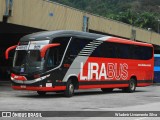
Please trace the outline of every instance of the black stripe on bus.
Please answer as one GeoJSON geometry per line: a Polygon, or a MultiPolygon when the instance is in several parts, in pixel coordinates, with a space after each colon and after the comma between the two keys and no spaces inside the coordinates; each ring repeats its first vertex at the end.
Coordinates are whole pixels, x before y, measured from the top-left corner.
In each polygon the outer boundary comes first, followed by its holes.
{"type": "Polygon", "coordinates": [[[137,80],[137,83],[153,83],[153,80],[137,80]]]}
{"type": "MultiPolygon", "coordinates": [[[[80,85],[96,85],[111,84],[129,84],[129,80],[109,80],[111,81],[108,80],[106,81],[82,81],[84,82],[80,81],[79,84],[80,85]]],[[[24,85],[28,86],[39,87],[39,83],[33,84],[35,83],[31,84],[21,84],[12,82],[12,85],[19,86],[24,85]]],[[[66,82],[55,82],[57,83],[52,83],[54,88],[55,85],[56,86],[66,86],[66,82]]],[[[153,80],[137,80],[137,83],[153,83],[153,80]]],[[[45,87],[44,84],[43,86],[45,87]]]]}
{"type": "MultiPolygon", "coordinates": [[[[79,85],[97,85],[110,84],[129,84],[129,80],[116,80],[112,81],[89,81],[79,82],[79,85]]],[[[151,80],[137,80],[137,83],[153,83],[153,81],[151,80]]]]}
{"type": "Polygon", "coordinates": [[[127,80],[115,80],[113,81],[89,81],[79,82],[79,85],[97,85],[110,84],[127,84],[130,82],[127,80]]]}

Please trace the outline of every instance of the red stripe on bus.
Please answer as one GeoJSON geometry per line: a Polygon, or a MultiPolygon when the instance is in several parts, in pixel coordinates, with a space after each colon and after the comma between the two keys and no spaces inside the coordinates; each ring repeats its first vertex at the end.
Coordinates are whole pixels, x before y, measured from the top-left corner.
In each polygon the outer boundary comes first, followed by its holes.
{"type": "Polygon", "coordinates": [[[145,43],[133,41],[126,39],[120,38],[112,37],[108,39],[107,38],[106,42],[112,42],[119,43],[128,44],[137,45],[144,46],[153,47],[153,45],[145,43]]]}
{"type": "Polygon", "coordinates": [[[62,86],[48,87],[38,87],[26,86],[26,87],[22,85],[23,86],[12,86],[13,89],[18,90],[25,90],[38,91],[59,91],[67,89],[66,88],[66,86],[62,86]]]}
{"type": "Polygon", "coordinates": [[[108,85],[83,85],[79,86],[79,89],[86,89],[99,88],[119,88],[128,87],[128,84],[110,84],[108,85]]]}

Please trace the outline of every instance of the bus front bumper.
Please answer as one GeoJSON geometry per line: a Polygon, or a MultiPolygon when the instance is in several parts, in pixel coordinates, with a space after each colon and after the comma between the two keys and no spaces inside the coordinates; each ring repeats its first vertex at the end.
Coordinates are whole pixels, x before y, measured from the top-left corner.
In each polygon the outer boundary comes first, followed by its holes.
{"type": "Polygon", "coordinates": [[[28,86],[24,85],[16,86],[12,85],[12,88],[15,90],[23,90],[36,91],[61,91],[66,89],[66,86],[62,86],[48,87],[42,87],[32,86],[28,86]]]}

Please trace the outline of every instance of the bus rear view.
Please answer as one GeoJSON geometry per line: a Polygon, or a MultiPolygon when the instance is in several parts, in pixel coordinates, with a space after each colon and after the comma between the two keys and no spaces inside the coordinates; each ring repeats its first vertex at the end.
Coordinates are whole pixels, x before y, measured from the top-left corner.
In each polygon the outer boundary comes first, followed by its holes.
{"type": "Polygon", "coordinates": [[[104,92],[111,92],[114,88],[118,88],[124,91],[129,92],[134,92],[137,87],[142,87],[147,86],[152,84],[153,80],[153,64],[154,59],[153,54],[153,46],[149,44],[131,41],[114,37],[88,33],[73,31],[50,31],[48,32],[42,32],[29,35],[22,37],[18,45],[10,47],[6,51],[6,59],[8,58],[9,52],[13,49],[15,49],[15,54],[13,62],[13,67],[11,73],[12,88],[16,90],[27,90],[36,91],[40,95],[44,95],[48,92],[63,92],[65,96],[69,97],[73,96],[75,89],[81,89],[100,88],[104,92]]]}

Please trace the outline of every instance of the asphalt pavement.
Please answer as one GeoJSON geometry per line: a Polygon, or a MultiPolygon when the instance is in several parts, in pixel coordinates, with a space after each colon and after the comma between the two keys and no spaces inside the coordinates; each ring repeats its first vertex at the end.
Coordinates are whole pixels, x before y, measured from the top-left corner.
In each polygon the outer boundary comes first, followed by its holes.
{"type": "MultiPolygon", "coordinates": [[[[109,93],[104,93],[99,89],[80,90],[76,91],[74,96],[70,98],[67,98],[62,95],[64,94],[58,93],[49,93],[45,96],[44,97],[38,96],[36,92],[34,91],[16,91],[11,89],[10,83],[6,82],[1,83],[0,81],[0,111],[49,111],[53,112],[56,111],[61,111],[57,113],[55,115],[59,117],[49,118],[31,118],[39,120],[58,119],[62,120],[66,119],[89,120],[98,120],[102,119],[109,120],[121,120],[119,119],[128,120],[159,120],[160,118],[155,117],[115,117],[103,117],[105,113],[98,111],[106,111],[107,115],[107,112],[116,111],[126,112],[131,111],[138,111],[142,112],[147,111],[145,112],[152,111],[160,111],[160,86],[157,84],[151,86],[145,87],[141,87],[137,88],[136,92],[132,93],[125,93],[118,89],[115,89],[113,92],[109,93]],[[77,117],[73,117],[68,116],[66,117],[60,117],[67,113],[63,113],[62,111],[81,111],[79,112],[73,112],[75,116],[76,116],[77,113],[77,117]],[[87,111],[97,111],[99,112],[94,112],[93,118],[92,116],[86,117],[83,116],[83,114],[78,114],[81,112],[86,112],[86,114],[91,114],[87,111]],[[102,114],[102,117],[95,117],[96,116],[101,116],[102,114]]],[[[17,120],[25,119],[27,118],[14,118],[17,120]]],[[[0,118],[0,120],[6,119],[8,120],[8,118],[0,118]]],[[[71,116],[71,112],[67,112],[70,114],[71,116]]]]}

